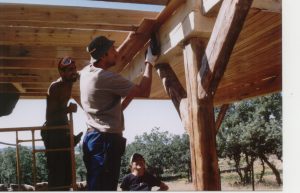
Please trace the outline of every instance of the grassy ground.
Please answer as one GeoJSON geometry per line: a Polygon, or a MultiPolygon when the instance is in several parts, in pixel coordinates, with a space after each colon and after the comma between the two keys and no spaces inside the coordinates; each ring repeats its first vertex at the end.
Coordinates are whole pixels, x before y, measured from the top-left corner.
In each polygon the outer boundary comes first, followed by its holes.
{"type": "MultiPolygon", "coordinates": [[[[276,181],[275,176],[267,165],[265,165],[266,168],[264,177],[262,183],[259,183],[258,180],[262,167],[260,161],[256,161],[254,165],[255,181],[255,185],[254,187],[256,191],[281,191],[282,189],[282,185],[279,186],[276,181]]],[[[239,177],[237,173],[236,172],[232,172],[230,173],[222,173],[221,176],[221,190],[224,191],[252,191],[252,186],[251,184],[246,186],[241,185],[237,182],[239,182],[239,177]]],[[[169,187],[169,191],[194,191],[194,188],[192,183],[188,183],[186,179],[181,179],[175,181],[165,182],[169,187]]],[[[220,165],[221,170],[224,169],[232,168],[232,162],[231,164],[229,160],[220,160],[219,167],[220,165]]],[[[281,180],[282,178],[282,162],[276,159],[278,158],[274,157],[270,159],[272,160],[271,161],[276,167],[278,169],[281,171],[281,180]]],[[[153,188],[153,190],[157,190],[157,188],[153,188]]]]}

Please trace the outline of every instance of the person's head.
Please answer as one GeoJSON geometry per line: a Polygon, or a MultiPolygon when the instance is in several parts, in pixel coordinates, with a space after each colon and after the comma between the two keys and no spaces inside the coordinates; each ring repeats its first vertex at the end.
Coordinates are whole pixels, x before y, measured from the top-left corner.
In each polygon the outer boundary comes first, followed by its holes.
{"type": "Polygon", "coordinates": [[[138,175],[143,175],[145,171],[146,167],[146,165],[145,160],[141,154],[135,153],[131,156],[130,161],[130,166],[131,172],[133,172],[138,175]]]}
{"type": "Polygon", "coordinates": [[[99,36],[95,38],[94,38],[87,47],[87,52],[90,54],[91,58],[90,62],[93,64],[97,64],[100,63],[102,68],[108,68],[115,65],[116,64],[117,54],[118,54],[114,46],[114,41],[110,40],[107,38],[103,36],[99,36]]]}
{"type": "Polygon", "coordinates": [[[77,70],[76,67],[75,62],[71,57],[67,56],[64,56],[66,57],[60,59],[58,63],[58,70],[61,77],[64,81],[71,82],[75,82],[77,80],[78,76],[77,70]]]}

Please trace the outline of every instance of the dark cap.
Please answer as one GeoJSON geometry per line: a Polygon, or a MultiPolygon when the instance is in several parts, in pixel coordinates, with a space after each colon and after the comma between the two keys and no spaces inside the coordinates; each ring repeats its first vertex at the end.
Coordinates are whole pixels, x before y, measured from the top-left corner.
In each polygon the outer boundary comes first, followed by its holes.
{"type": "Polygon", "coordinates": [[[134,153],[131,157],[130,159],[130,163],[131,165],[133,161],[137,159],[141,159],[144,160],[144,157],[142,155],[138,153],[134,153]]]}
{"type": "Polygon", "coordinates": [[[95,38],[94,38],[87,47],[87,53],[88,51],[91,57],[91,63],[93,63],[99,60],[109,49],[114,43],[115,41],[110,40],[104,36],[99,36],[95,38]]]}
{"type": "Polygon", "coordinates": [[[61,70],[71,65],[72,63],[74,66],[75,62],[74,59],[73,61],[71,57],[67,56],[66,56],[62,58],[61,58],[59,62],[58,63],[58,69],[61,70]]]}

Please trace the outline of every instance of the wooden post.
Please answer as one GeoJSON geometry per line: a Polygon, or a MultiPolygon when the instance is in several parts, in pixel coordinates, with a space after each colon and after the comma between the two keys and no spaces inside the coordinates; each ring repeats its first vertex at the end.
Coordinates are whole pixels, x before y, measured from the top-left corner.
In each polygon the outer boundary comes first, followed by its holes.
{"type": "Polygon", "coordinates": [[[220,111],[216,120],[216,135],[218,131],[224,118],[226,114],[226,112],[229,106],[229,104],[225,104],[221,106],[220,111]]]}
{"type": "Polygon", "coordinates": [[[205,46],[199,39],[193,38],[189,42],[184,49],[184,60],[188,103],[189,125],[191,152],[193,176],[193,182],[196,190],[220,190],[220,179],[218,167],[218,161],[216,151],[215,124],[214,115],[213,99],[211,93],[206,93],[202,98],[198,98],[197,90],[198,86],[197,75],[200,69],[201,63],[201,58],[204,52],[205,46]]]}
{"type": "Polygon", "coordinates": [[[181,100],[187,97],[187,94],[185,90],[179,81],[175,73],[169,64],[165,63],[161,63],[156,65],[155,64],[155,69],[156,69],[159,76],[161,80],[165,90],[171,99],[176,109],[180,116],[180,103],[183,101],[181,100]]]}
{"type": "Polygon", "coordinates": [[[187,98],[187,94],[184,88],[181,84],[175,73],[169,64],[165,63],[160,63],[154,66],[162,82],[164,88],[166,92],[171,99],[180,117],[185,129],[189,134],[189,129],[188,125],[189,119],[187,111],[188,109],[187,98]]]}
{"type": "Polygon", "coordinates": [[[32,134],[32,168],[33,182],[33,186],[36,187],[36,163],[35,148],[35,130],[31,130],[32,134]]]}
{"type": "Polygon", "coordinates": [[[16,166],[17,174],[16,178],[17,177],[18,189],[20,192],[21,178],[21,172],[20,161],[19,146],[19,140],[18,131],[16,131],[16,166]]]}
{"type": "Polygon", "coordinates": [[[73,117],[71,112],[70,114],[70,124],[69,122],[70,130],[70,150],[71,162],[71,166],[72,182],[72,187],[73,191],[76,191],[77,190],[76,179],[76,172],[75,157],[74,148],[75,150],[74,143],[74,137],[73,132],[74,134],[73,123],[73,117]]]}
{"type": "Polygon", "coordinates": [[[188,42],[184,49],[184,60],[189,112],[189,121],[191,148],[191,154],[193,158],[192,163],[194,182],[196,190],[221,190],[218,166],[218,161],[216,152],[215,125],[213,105],[213,97],[220,81],[224,73],[232,51],[247,15],[253,0],[224,0],[218,15],[213,31],[204,53],[204,44],[199,39],[193,38],[188,42]]]}

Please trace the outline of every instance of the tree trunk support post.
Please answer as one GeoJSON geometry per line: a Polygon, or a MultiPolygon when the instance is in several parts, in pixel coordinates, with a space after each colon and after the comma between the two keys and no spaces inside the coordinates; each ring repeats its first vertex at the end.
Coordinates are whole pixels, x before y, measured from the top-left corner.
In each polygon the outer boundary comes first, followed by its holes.
{"type": "Polygon", "coordinates": [[[219,83],[224,73],[232,51],[239,34],[241,30],[253,0],[224,0],[220,10],[213,30],[209,41],[205,50],[205,45],[200,39],[192,38],[186,42],[184,49],[184,61],[187,92],[189,125],[191,148],[192,165],[194,181],[195,190],[221,190],[220,176],[218,168],[218,160],[216,150],[216,128],[214,114],[213,98],[219,83]]]}
{"type": "Polygon", "coordinates": [[[227,110],[229,106],[229,104],[225,104],[221,106],[220,111],[216,120],[216,135],[219,129],[226,114],[227,110]]]}
{"type": "Polygon", "coordinates": [[[213,99],[212,94],[208,92],[200,98],[198,96],[198,91],[199,83],[197,80],[197,75],[200,69],[201,63],[201,58],[204,53],[205,43],[196,38],[192,38],[184,48],[184,59],[187,94],[188,105],[189,125],[190,146],[192,162],[193,175],[193,182],[196,190],[220,190],[220,177],[218,167],[218,162],[216,150],[215,125],[213,99]]]}

